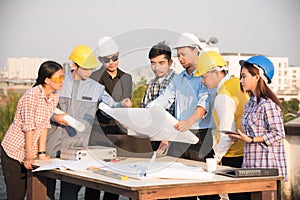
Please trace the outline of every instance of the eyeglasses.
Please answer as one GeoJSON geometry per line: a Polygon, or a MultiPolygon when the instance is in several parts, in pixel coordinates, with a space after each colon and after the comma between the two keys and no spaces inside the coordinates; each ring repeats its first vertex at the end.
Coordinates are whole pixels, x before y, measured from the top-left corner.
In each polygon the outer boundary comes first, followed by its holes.
{"type": "Polygon", "coordinates": [[[58,77],[51,77],[50,80],[55,83],[62,83],[64,80],[65,76],[60,76],[58,77]]]}
{"type": "Polygon", "coordinates": [[[118,55],[114,55],[111,57],[100,57],[103,62],[105,63],[109,63],[110,61],[110,60],[114,62],[118,60],[118,55]]]}

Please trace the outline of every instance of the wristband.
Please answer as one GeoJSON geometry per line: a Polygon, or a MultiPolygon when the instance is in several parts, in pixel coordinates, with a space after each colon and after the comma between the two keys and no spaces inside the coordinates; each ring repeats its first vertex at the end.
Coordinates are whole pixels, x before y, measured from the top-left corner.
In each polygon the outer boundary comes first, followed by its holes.
{"type": "Polygon", "coordinates": [[[251,136],[250,135],[251,141],[250,143],[254,143],[254,138],[255,137],[251,136]]]}
{"type": "Polygon", "coordinates": [[[39,150],[38,155],[45,154],[46,154],[46,151],[40,151],[39,150]]]}

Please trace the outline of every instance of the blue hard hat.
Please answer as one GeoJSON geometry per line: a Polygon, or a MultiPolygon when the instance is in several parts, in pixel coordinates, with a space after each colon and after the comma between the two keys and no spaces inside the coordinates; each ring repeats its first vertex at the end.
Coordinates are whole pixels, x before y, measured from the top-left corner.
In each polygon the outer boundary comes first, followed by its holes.
{"type": "Polygon", "coordinates": [[[248,63],[252,65],[254,65],[254,64],[264,70],[264,74],[267,78],[268,79],[268,83],[271,83],[271,81],[274,75],[274,66],[272,62],[266,57],[261,55],[257,55],[259,56],[254,56],[245,61],[244,60],[240,60],[239,62],[242,67],[245,63],[248,63]]]}

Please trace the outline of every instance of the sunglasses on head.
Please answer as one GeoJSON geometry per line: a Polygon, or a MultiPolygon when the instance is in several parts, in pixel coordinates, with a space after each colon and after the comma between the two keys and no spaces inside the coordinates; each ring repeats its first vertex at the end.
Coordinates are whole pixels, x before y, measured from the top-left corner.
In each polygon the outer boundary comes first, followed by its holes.
{"type": "Polygon", "coordinates": [[[109,63],[110,61],[110,60],[114,62],[118,60],[118,55],[114,55],[111,57],[100,57],[103,62],[105,63],[109,63]]]}
{"type": "Polygon", "coordinates": [[[50,80],[55,83],[62,83],[64,80],[65,76],[60,76],[58,77],[51,77],[50,80]]]}

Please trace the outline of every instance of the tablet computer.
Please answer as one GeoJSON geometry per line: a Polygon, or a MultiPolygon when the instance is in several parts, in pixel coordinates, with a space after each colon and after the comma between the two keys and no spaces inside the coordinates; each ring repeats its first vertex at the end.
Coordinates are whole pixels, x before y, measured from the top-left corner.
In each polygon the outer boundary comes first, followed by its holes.
{"type": "Polygon", "coordinates": [[[219,132],[227,134],[240,134],[236,131],[230,130],[226,130],[222,129],[221,130],[217,130],[217,132],[219,132]]]}

